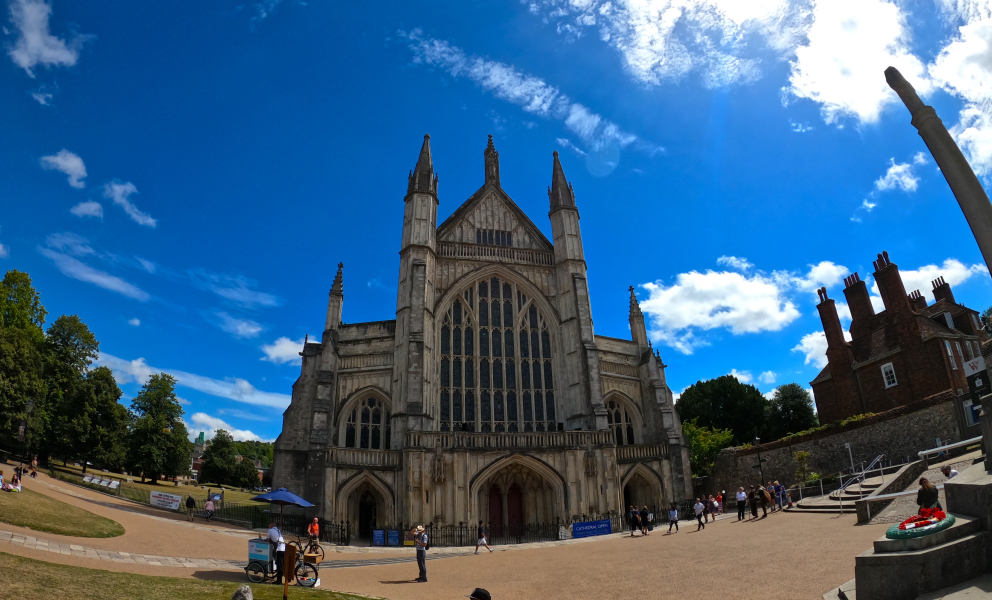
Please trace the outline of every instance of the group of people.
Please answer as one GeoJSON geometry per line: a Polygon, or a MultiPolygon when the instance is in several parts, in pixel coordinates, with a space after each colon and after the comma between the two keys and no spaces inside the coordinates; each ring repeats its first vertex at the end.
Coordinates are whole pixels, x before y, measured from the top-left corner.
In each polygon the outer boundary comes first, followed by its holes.
{"type": "Polygon", "coordinates": [[[2,470],[0,470],[0,490],[8,492],[20,492],[22,489],[21,480],[17,473],[17,469],[15,467],[15,474],[10,482],[4,482],[4,474],[2,470]]]}
{"type": "MultiPolygon", "coordinates": [[[[185,503],[188,520],[190,522],[194,521],[194,513],[196,506],[196,502],[191,493],[189,494],[185,503]]],[[[213,501],[209,496],[204,505],[204,516],[206,521],[211,521],[215,510],[215,506],[213,501]]]]}
{"type": "Polygon", "coordinates": [[[653,518],[653,514],[649,512],[646,505],[639,510],[633,505],[629,507],[628,517],[628,521],[630,528],[630,534],[632,538],[639,529],[642,535],[648,535],[653,526],[652,522],[653,518]]]}
{"type": "Polygon", "coordinates": [[[762,510],[761,518],[767,517],[770,508],[771,512],[781,511],[789,505],[789,501],[785,487],[777,480],[773,482],[769,481],[766,486],[758,485],[751,485],[747,493],[744,487],[739,487],[736,497],[738,512],[738,521],[744,520],[748,508],[750,508],[750,516],[748,520],[759,518],[758,513],[758,507],[762,510]]]}

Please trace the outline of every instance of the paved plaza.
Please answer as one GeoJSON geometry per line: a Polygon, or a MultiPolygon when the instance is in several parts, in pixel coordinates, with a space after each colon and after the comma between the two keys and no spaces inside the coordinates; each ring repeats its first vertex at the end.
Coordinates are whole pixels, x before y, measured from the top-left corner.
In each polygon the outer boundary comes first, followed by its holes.
{"type": "MultiPolygon", "coordinates": [[[[459,597],[477,586],[489,589],[498,599],[571,598],[630,598],[661,595],[683,599],[733,597],[754,593],[770,598],[819,599],[825,591],[854,577],[854,557],[870,547],[872,540],[883,535],[886,525],[856,526],[854,516],[778,513],[754,522],[739,522],[727,515],[698,533],[694,522],[681,522],[681,533],[672,536],[659,529],[646,537],[612,536],[521,546],[497,547],[496,553],[475,555],[465,548],[437,549],[428,564],[429,583],[411,583],[417,572],[411,550],[328,546],[322,579],[323,588],[394,599],[431,599],[459,597]]],[[[36,491],[120,522],[127,532],[121,537],[106,539],[69,538],[0,524],[0,551],[57,563],[132,573],[240,581],[247,551],[245,541],[257,534],[222,524],[190,523],[167,512],[147,508],[41,476],[27,484],[36,491]]]]}

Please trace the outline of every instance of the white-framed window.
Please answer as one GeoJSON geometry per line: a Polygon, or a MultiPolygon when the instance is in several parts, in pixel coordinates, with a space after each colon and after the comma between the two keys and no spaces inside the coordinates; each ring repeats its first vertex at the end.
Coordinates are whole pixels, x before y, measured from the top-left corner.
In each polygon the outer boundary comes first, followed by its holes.
{"type": "Polygon", "coordinates": [[[974,348],[974,352],[976,357],[981,356],[981,352],[979,342],[975,341],[970,342],[973,344],[974,348]]]}
{"type": "Polygon", "coordinates": [[[892,363],[887,363],[881,366],[881,370],[886,388],[890,388],[897,385],[897,381],[893,365],[892,363]]]}
{"type": "Polygon", "coordinates": [[[953,352],[949,341],[945,340],[945,346],[952,370],[957,370],[957,367],[953,352]]]}
{"type": "Polygon", "coordinates": [[[965,361],[960,342],[956,341],[955,344],[959,358],[960,358],[962,363],[966,362],[965,361]]]}
{"type": "Polygon", "coordinates": [[[982,329],[981,325],[977,316],[975,313],[971,313],[972,320],[974,325],[976,335],[978,331],[982,329]]]}
{"type": "Polygon", "coordinates": [[[968,361],[970,361],[974,359],[975,358],[972,346],[970,342],[971,341],[966,340],[965,343],[965,348],[967,351],[968,357],[968,361]]]}

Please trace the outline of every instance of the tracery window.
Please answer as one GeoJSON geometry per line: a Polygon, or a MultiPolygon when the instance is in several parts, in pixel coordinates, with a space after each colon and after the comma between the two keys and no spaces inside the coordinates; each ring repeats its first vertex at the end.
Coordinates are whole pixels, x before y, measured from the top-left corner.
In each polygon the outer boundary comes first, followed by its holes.
{"type": "Polygon", "coordinates": [[[623,404],[611,399],[606,402],[608,424],[614,434],[617,446],[635,445],[633,421],[626,408],[623,404]]]}
{"type": "Polygon", "coordinates": [[[440,330],[440,431],[519,432],[559,430],[554,393],[554,379],[551,337],[547,322],[533,303],[511,282],[492,277],[477,282],[457,299],[443,318],[440,330]]]}
{"type": "Polygon", "coordinates": [[[345,433],[344,447],[368,449],[390,449],[390,416],[389,411],[382,401],[370,396],[362,400],[351,412],[347,419],[345,433]]]}

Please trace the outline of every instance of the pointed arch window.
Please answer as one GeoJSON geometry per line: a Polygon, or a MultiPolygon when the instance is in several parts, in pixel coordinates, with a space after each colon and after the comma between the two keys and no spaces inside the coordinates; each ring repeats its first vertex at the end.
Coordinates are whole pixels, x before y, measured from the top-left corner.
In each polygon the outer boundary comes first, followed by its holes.
{"type": "Polygon", "coordinates": [[[345,440],[344,447],[368,449],[390,449],[390,417],[389,410],[382,401],[374,397],[367,397],[354,407],[348,417],[345,428],[345,440]]]}
{"type": "Polygon", "coordinates": [[[613,399],[609,399],[606,404],[608,423],[609,427],[613,431],[616,443],[618,446],[635,444],[633,420],[627,410],[625,405],[613,399]]]}
{"type": "Polygon", "coordinates": [[[478,281],[461,295],[443,317],[440,332],[440,431],[511,432],[554,431],[564,428],[558,421],[555,401],[553,352],[548,322],[537,308],[512,282],[493,277],[478,281]]]}

